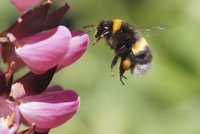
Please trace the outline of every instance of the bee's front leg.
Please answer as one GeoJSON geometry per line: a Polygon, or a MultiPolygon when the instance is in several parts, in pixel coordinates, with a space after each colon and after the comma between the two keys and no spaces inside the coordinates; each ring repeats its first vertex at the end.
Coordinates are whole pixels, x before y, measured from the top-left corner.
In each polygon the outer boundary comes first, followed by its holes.
{"type": "Polygon", "coordinates": [[[116,54],[112,61],[111,66],[111,76],[114,76],[113,69],[113,68],[116,64],[119,58],[116,54]]]}

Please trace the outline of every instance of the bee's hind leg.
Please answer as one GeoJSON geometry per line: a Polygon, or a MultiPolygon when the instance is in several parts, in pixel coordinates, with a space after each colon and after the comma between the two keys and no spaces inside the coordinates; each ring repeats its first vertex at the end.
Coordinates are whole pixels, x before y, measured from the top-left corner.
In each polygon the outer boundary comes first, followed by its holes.
{"type": "Polygon", "coordinates": [[[122,62],[121,62],[119,71],[120,75],[120,80],[122,83],[122,85],[125,85],[123,81],[123,77],[125,79],[127,79],[124,75],[124,73],[126,70],[125,71],[122,65],[122,62]]]}
{"type": "Polygon", "coordinates": [[[123,83],[122,78],[127,79],[124,75],[123,75],[125,71],[130,69],[132,64],[132,62],[130,58],[131,57],[128,57],[124,58],[121,60],[120,69],[119,68],[120,72],[120,80],[124,86],[124,81],[123,83]]]}
{"type": "Polygon", "coordinates": [[[123,75],[125,71],[126,70],[121,69],[121,66],[120,68],[120,80],[122,83],[122,85],[125,85],[123,81],[123,77],[125,79],[128,79],[123,75]]]}

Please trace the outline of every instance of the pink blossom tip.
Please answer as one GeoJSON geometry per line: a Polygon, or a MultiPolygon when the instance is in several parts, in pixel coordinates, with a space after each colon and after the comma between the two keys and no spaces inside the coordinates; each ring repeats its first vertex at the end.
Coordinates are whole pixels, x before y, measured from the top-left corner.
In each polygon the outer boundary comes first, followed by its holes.
{"type": "Polygon", "coordinates": [[[11,0],[12,3],[20,13],[23,13],[34,7],[42,1],[43,0],[11,0]]]}
{"type": "Polygon", "coordinates": [[[87,48],[89,41],[89,39],[88,34],[83,31],[79,30],[75,31],[73,31],[72,34],[72,39],[70,43],[69,50],[65,55],[61,62],[58,65],[57,70],[59,70],[74,63],[75,62],[83,55],[87,48]]]}
{"type": "Polygon", "coordinates": [[[57,65],[64,57],[68,50],[70,46],[71,38],[71,34],[69,30],[65,27],[63,26],[59,26],[59,27],[47,31],[41,32],[37,34],[17,42],[22,44],[22,46],[18,47],[16,50],[17,55],[19,56],[30,69],[33,73],[37,74],[41,74],[45,72],[49,69],[57,65]]]}
{"type": "Polygon", "coordinates": [[[80,99],[79,97],[74,91],[70,90],[65,90],[61,91],[57,91],[53,92],[54,91],[49,92],[45,92],[41,94],[32,96],[28,96],[21,99],[20,101],[21,103],[19,107],[21,113],[24,118],[24,119],[29,126],[33,123],[35,123],[36,130],[39,131],[46,131],[50,129],[58,126],[64,123],[72,117],[77,111],[79,107],[80,103],[80,99]]]}

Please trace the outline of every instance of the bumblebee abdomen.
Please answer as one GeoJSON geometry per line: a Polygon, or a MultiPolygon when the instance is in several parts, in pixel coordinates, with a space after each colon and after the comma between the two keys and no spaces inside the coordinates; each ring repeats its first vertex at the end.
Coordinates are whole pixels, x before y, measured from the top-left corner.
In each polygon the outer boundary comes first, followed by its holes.
{"type": "Polygon", "coordinates": [[[148,48],[148,44],[145,39],[146,38],[140,37],[132,46],[132,51],[134,55],[136,55],[140,52],[144,51],[147,46],[148,48]]]}
{"type": "Polygon", "coordinates": [[[135,63],[143,65],[144,64],[151,63],[153,57],[152,56],[151,50],[147,47],[146,46],[145,50],[144,50],[140,52],[136,55],[132,56],[132,60],[133,59],[135,63]]]}

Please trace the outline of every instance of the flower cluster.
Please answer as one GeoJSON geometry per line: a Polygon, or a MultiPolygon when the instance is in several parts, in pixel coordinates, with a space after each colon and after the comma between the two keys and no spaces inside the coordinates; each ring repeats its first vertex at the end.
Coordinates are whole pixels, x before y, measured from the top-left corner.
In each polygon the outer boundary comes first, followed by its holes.
{"type": "Polygon", "coordinates": [[[79,59],[83,54],[87,48],[89,39],[87,34],[81,30],[71,31],[65,26],[59,25],[60,20],[62,19],[69,8],[67,4],[51,12],[48,11],[53,2],[47,1],[34,9],[34,7],[42,1],[40,0],[33,0],[29,1],[25,0],[11,0],[14,5],[22,14],[11,26],[0,34],[0,58],[6,65],[6,69],[0,69],[0,134],[17,134],[19,128],[22,123],[28,126],[28,128],[18,134],[48,133],[50,129],[54,128],[64,123],[72,117],[78,110],[80,103],[80,98],[77,93],[72,90],[66,90],[59,86],[48,87],[55,73],[59,72],[63,68],[70,65],[79,59]],[[23,68],[24,67],[28,67],[30,71],[20,78],[13,82],[14,73],[23,68]]]}

